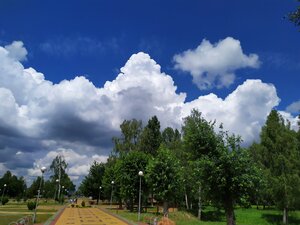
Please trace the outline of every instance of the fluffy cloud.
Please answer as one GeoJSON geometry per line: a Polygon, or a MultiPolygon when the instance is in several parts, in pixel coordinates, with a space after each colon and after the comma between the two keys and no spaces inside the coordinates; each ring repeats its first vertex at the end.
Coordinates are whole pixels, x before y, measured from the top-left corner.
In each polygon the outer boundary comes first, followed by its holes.
{"type": "Polygon", "coordinates": [[[300,111],[300,100],[295,102],[294,102],[288,106],[287,105],[286,111],[290,112],[291,113],[299,113],[300,111]]]}
{"type": "MultiPolygon", "coordinates": [[[[39,167],[44,166],[49,166],[57,154],[62,154],[69,165],[68,172],[71,177],[79,182],[83,175],[87,174],[90,164],[95,160],[104,162],[112,149],[111,137],[119,135],[119,125],[125,119],[141,119],[145,124],[151,116],[157,115],[163,128],[168,126],[180,128],[183,117],[188,116],[192,108],[198,108],[206,119],[223,122],[225,128],[242,136],[247,144],[258,138],[259,131],[271,109],[280,102],[273,84],[266,84],[259,80],[247,80],[223,100],[214,94],[202,96],[190,102],[186,102],[186,93],[178,93],[172,77],[161,71],[161,67],[147,54],[143,53],[133,54],[113,81],[107,81],[103,87],[97,87],[86,78],[81,76],[55,84],[45,79],[44,75],[32,68],[24,68],[21,62],[21,58],[15,57],[18,53],[11,55],[7,49],[0,47],[0,111],[0,164],[2,169],[7,168],[31,179],[40,174],[39,167]]],[[[236,49],[245,59],[238,59],[239,65],[244,60],[244,65],[257,65],[257,56],[244,56],[240,51],[236,49]]],[[[229,45],[221,42],[213,48],[222,49],[220,45],[229,45]]],[[[237,64],[232,63],[231,68],[238,68],[237,64]]],[[[226,66],[220,66],[220,71],[225,70],[226,66]]],[[[225,42],[236,42],[232,39],[225,42]]],[[[222,63],[227,66],[231,63],[222,63]]],[[[238,43],[237,48],[241,49],[238,43]]]]}
{"type": "Polygon", "coordinates": [[[264,123],[267,116],[274,106],[278,105],[279,101],[275,87],[271,84],[264,83],[260,80],[246,80],[243,84],[239,85],[235,91],[234,91],[224,99],[219,98],[214,94],[210,94],[205,96],[201,96],[195,100],[185,104],[183,111],[186,116],[194,108],[199,109],[204,117],[209,120],[217,120],[218,123],[223,123],[225,130],[241,135],[246,144],[250,144],[252,141],[257,139],[262,125],[264,123]]]}
{"type": "Polygon", "coordinates": [[[23,46],[23,42],[19,41],[14,41],[12,44],[8,45],[5,46],[6,51],[7,50],[10,57],[20,61],[26,60],[27,58],[27,51],[25,47],[23,46]]]}
{"type": "Polygon", "coordinates": [[[175,68],[189,73],[193,76],[193,81],[201,90],[210,89],[214,87],[220,88],[229,86],[235,81],[235,71],[239,69],[248,67],[255,68],[259,67],[260,63],[257,54],[249,54],[249,56],[244,54],[239,41],[228,36],[226,39],[222,40],[215,44],[211,44],[209,41],[204,39],[200,45],[196,49],[188,50],[174,56],[175,68]]]}

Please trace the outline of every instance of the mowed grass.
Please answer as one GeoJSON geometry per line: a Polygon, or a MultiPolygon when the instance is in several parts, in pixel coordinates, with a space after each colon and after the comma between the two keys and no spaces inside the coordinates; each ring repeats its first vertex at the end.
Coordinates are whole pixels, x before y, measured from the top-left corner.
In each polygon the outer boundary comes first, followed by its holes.
{"type": "MultiPolygon", "coordinates": [[[[8,202],[5,206],[0,205],[0,225],[7,225],[11,222],[17,221],[18,220],[25,216],[32,215],[33,215],[34,211],[32,211],[28,210],[26,202],[18,202],[10,200],[12,201],[8,202]]],[[[62,205],[55,204],[50,202],[41,201],[37,209],[37,213],[36,220],[37,223],[43,223],[45,222],[54,214],[60,209],[62,208],[62,205]]]]}
{"type": "MultiPolygon", "coordinates": [[[[239,208],[235,210],[237,222],[238,225],[282,225],[282,212],[274,209],[261,209],[251,208],[247,209],[239,208]]],[[[202,221],[199,221],[196,216],[188,212],[184,211],[177,211],[169,213],[169,218],[177,223],[175,225],[226,225],[226,219],[224,211],[219,212],[217,213],[212,207],[207,207],[203,212],[202,217],[202,221]]],[[[137,222],[137,212],[130,212],[126,210],[107,210],[130,221],[137,222]]],[[[300,225],[300,211],[290,211],[289,214],[289,225],[300,225]]],[[[157,214],[153,212],[146,213],[141,213],[141,221],[148,223],[154,219],[155,217],[162,218],[162,214],[157,214]]]]}

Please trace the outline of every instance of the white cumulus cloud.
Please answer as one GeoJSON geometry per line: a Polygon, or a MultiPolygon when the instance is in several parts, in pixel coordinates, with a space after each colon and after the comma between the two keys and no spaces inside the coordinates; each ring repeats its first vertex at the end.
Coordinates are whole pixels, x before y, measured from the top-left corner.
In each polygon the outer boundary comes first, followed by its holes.
{"type": "Polygon", "coordinates": [[[288,106],[286,107],[286,111],[290,112],[291,113],[300,113],[300,100],[298,101],[296,101],[292,103],[288,106]]]}
{"type": "MultiPolygon", "coordinates": [[[[258,138],[259,131],[271,109],[280,103],[274,86],[258,80],[248,80],[236,88],[233,92],[223,99],[214,94],[200,96],[192,101],[186,101],[186,93],[178,93],[177,88],[171,76],[162,71],[160,65],[147,54],[142,52],[132,55],[121,69],[115,80],[107,81],[103,87],[97,87],[85,77],[80,76],[54,84],[50,81],[46,80],[44,75],[33,68],[25,68],[20,61],[21,59],[10,54],[6,48],[0,47],[0,164],[3,168],[14,169],[21,174],[32,178],[41,174],[39,169],[42,165],[48,167],[57,154],[62,154],[69,165],[68,172],[71,177],[79,182],[83,175],[87,175],[89,167],[93,161],[104,162],[112,149],[112,137],[120,135],[119,126],[123,120],[136,118],[142,120],[144,124],[154,115],[158,115],[162,129],[168,126],[180,128],[182,122],[182,118],[189,115],[191,109],[196,108],[203,113],[204,117],[209,120],[215,120],[219,123],[223,123],[225,128],[242,136],[247,144],[258,138]]],[[[218,71],[232,72],[243,65],[257,67],[258,60],[256,56],[244,56],[239,45],[234,39],[227,39],[210,48],[226,49],[232,47],[229,42],[234,42],[236,46],[236,57],[242,56],[235,65],[230,59],[222,65],[218,71]]]]}
{"type": "Polygon", "coordinates": [[[196,49],[190,49],[174,56],[175,68],[189,73],[193,76],[193,81],[201,90],[210,89],[215,87],[219,88],[231,86],[235,79],[235,70],[248,67],[257,68],[260,64],[258,55],[254,54],[244,55],[240,42],[232,37],[228,37],[223,40],[221,40],[217,43],[211,44],[208,40],[204,39],[196,49]]]}

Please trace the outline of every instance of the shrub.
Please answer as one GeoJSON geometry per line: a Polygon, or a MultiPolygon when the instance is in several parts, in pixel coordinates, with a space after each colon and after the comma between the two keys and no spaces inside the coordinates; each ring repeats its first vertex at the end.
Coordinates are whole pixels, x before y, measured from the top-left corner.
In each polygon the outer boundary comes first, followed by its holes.
{"type": "Polygon", "coordinates": [[[2,199],[2,205],[6,205],[4,204],[8,203],[9,199],[7,196],[4,196],[2,199]]]}
{"type": "Polygon", "coordinates": [[[36,206],[35,202],[29,201],[28,203],[27,201],[27,206],[29,210],[34,210],[36,206]]]}
{"type": "Polygon", "coordinates": [[[82,201],[81,204],[82,207],[85,207],[85,201],[82,201]]]}

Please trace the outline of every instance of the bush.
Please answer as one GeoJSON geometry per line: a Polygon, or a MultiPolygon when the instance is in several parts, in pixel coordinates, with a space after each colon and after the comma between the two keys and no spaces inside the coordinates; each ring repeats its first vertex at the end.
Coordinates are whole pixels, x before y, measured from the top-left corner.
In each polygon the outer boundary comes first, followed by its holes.
{"type": "Polygon", "coordinates": [[[81,204],[82,207],[85,207],[85,201],[82,201],[81,204]]]}
{"type": "Polygon", "coordinates": [[[35,202],[29,201],[28,203],[27,201],[27,206],[29,210],[34,210],[36,206],[35,202]]]}
{"type": "Polygon", "coordinates": [[[2,205],[6,205],[4,204],[8,203],[9,199],[7,196],[4,196],[2,199],[2,205]]]}

